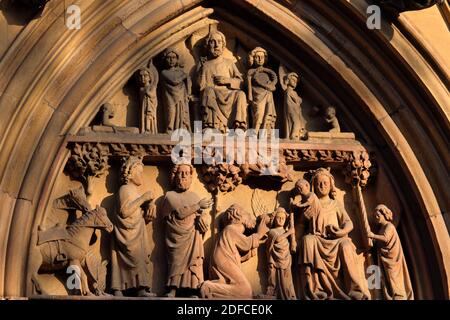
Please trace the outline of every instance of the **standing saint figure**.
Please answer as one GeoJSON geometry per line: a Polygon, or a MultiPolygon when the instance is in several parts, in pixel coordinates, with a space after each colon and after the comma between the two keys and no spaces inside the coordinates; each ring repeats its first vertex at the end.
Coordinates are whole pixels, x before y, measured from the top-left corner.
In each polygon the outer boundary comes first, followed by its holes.
{"type": "Polygon", "coordinates": [[[192,99],[191,92],[192,83],[189,75],[184,71],[180,62],[180,56],[178,52],[175,48],[167,48],[163,55],[167,68],[161,71],[160,83],[162,103],[165,111],[167,114],[166,133],[170,133],[177,129],[185,129],[190,131],[189,101],[192,99]]]}
{"type": "Polygon", "coordinates": [[[389,300],[413,300],[414,296],[407,266],[399,236],[393,223],[392,224],[393,216],[392,211],[384,205],[380,204],[375,209],[375,219],[380,228],[377,235],[370,231],[369,238],[375,239],[378,249],[378,264],[382,269],[384,279],[383,290],[385,298],[389,300]]]}
{"type": "MultiPolygon", "coordinates": [[[[299,262],[302,272],[304,296],[308,299],[367,299],[371,296],[366,286],[363,266],[359,264],[355,246],[348,235],[353,230],[353,224],[348,214],[341,203],[335,197],[335,189],[334,178],[328,169],[320,168],[315,171],[312,181],[313,191],[320,200],[320,210],[315,218],[306,216],[304,220],[308,231],[302,238],[301,245],[301,253],[299,262]]],[[[301,229],[300,234],[304,233],[301,229]]]]}
{"type": "Polygon", "coordinates": [[[277,116],[273,96],[278,80],[276,73],[272,70],[263,66],[267,63],[267,51],[261,47],[257,47],[249,53],[249,65],[254,68],[249,69],[247,74],[248,94],[248,99],[251,106],[253,122],[253,127],[258,134],[260,128],[269,130],[274,129],[277,116]]]}
{"type": "Polygon", "coordinates": [[[157,91],[156,91],[159,78],[158,73],[151,60],[149,66],[142,68],[138,70],[137,77],[138,83],[140,87],[139,89],[141,108],[141,133],[147,133],[154,134],[158,133],[157,126],[157,107],[158,103],[157,98],[157,91]]]}
{"type": "Polygon", "coordinates": [[[288,230],[285,229],[285,225],[288,215],[284,208],[279,207],[275,212],[273,220],[272,227],[268,233],[268,238],[266,242],[269,268],[268,287],[266,293],[267,296],[272,297],[277,297],[284,300],[292,300],[296,299],[291,270],[292,260],[289,237],[295,233],[293,216],[291,213],[288,230]]]}
{"type": "Polygon", "coordinates": [[[224,133],[230,128],[234,128],[247,129],[247,103],[245,93],[240,89],[242,84],[243,78],[232,59],[223,58],[223,51],[226,45],[226,40],[224,34],[218,31],[211,31],[206,40],[206,48],[208,52],[208,59],[202,58],[197,67],[198,83],[201,94],[201,102],[203,117],[203,124],[204,128],[214,128],[224,133]]]}
{"type": "Polygon", "coordinates": [[[207,214],[204,210],[208,209],[212,203],[211,199],[205,198],[201,199],[196,193],[189,191],[192,181],[193,167],[188,164],[175,165],[172,170],[171,177],[171,181],[176,190],[167,192],[165,196],[162,209],[166,222],[166,231],[165,240],[167,248],[168,268],[168,275],[167,286],[169,290],[167,297],[175,297],[178,289],[187,289],[192,296],[196,295],[199,288],[204,281],[203,270],[204,251],[202,234],[207,231],[210,223],[207,214]]]}
{"type": "Polygon", "coordinates": [[[224,215],[226,225],[222,231],[218,234],[214,249],[210,267],[210,280],[204,282],[200,289],[201,297],[206,298],[239,299],[251,299],[253,295],[251,284],[241,269],[241,263],[246,261],[256,255],[256,249],[260,246],[260,241],[266,234],[269,230],[267,224],[268,220],[268,216],[264,215],[257,227],[257,232],[247,236],[244,233],[246,229],[253,229],[256,224],[256,219],[237,204],[234,204],[227,209],[224,215]]]}
{"type": "Polygon", "coordinates": [[[295,90],[298,82],[298,73],[292,72],[287,74],[281,82],[282,87],[284,91],[284,107],[285,117],[286,121],[285,126],[286,133],[288,138],[292,140],[299,140],[300,138],[307,139],[307,132],[305,128],[305,121],[302,115],[301,108],[302,99],[299,96],[295,90]]]}
{"type": "Polygon", "coordinates": [[[111,257],[112,267],[112,281],[111,286],[115,296],[122,296],[125,290],[133,289],[137,290],[137,295],[142,297],[151,296],[155,296],[150,290],[150,257],[151,253],[150,244],[150,239],[147,232],[146,226],[154,217],[155,209],[151,202],[153,198],[152,192],[148,191],[143,194],[139,192],[138,187],[142,185],[143,181],[142,175],[143,171],[143,164],[140,157],[130,156],[123,164],[121,169],[122,173],[122,185],[119,190],[119,210],[118,214],[115,218],[114,238],[111,257]]]}

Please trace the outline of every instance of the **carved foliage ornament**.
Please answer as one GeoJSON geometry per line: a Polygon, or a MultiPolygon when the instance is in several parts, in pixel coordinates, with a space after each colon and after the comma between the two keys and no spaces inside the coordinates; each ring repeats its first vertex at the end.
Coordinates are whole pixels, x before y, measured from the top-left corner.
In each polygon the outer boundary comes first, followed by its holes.
{"type": "Polygon", "coordinates": [[[71,151],[71,155],[67,162],[66,171],[70,174],[72,178],[86,184],[87,194],[92,194],[92,187],[91,183],[93,178],[99,177],[107,171],[109,167],[108,162],[109,146],[98,143],[75,143],[71,151]]]}

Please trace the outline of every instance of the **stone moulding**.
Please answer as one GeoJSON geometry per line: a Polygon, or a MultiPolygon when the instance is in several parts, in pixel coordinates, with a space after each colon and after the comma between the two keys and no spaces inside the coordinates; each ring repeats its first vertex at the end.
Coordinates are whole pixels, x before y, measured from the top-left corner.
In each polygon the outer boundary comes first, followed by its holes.
{"type": "MultiPolygon", "coordinates": [[[[164,134],[147,135],[94,133],[96,134],[74,135],[68,135],[66,138],[67,147],[73,154],[82,149],[91,150],[94,145],[98,145],[102,150],[102,154],[106,154],[112,158],[118,158],[133,155],[139,155],[144,156],[149,163],[154,161],[161,162],[170,162],[172,149],[178,144],[178,141],[172,141],[168,135],[164,134]]],[[[341,133],[333,134],[326,132],[319,132],[315,133],[310,133],[310,139],[306,142],[300,142],[281,139],[279,144],[280,154],[287,163],[296,165],[301,164],[319,162],[322,164],[345,164],[352,159],[353,154],[367,153],[371,152],[358,141],[357,141],[353,133],[341,133]]],[[[209,141],[202,141],[202,148],[204,149],[208,146],[217,146],[209,141]]],[[[246,152],[249,149],[248,140],[246,140],[246,152]]],[[[224,153],[228,152],[227,151],[224,139],[224,153]]],[[[270,143],[266,151],[271,152],[270,143]]]]}

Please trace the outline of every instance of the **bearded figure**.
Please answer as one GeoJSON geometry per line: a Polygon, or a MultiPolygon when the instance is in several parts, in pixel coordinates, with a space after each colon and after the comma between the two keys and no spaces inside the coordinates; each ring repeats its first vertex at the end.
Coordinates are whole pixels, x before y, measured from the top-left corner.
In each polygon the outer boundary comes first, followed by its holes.
{"type": "Polygon", "coordinates": [[[241,89],[243,78],[232,59],[223,58],[223,52],[226,46],[226,40],[224,34],[218,31],[213,31],[208,36],[206,40],[206,47],[208,54],[207,60],[203,58],[197,66],[198,82],[201,94],[201,103],[203,115],[203,124],[205,128],[214,128],[224,133],[229,129],[247,129],[247,100],[245,94],[241,89]]]}
{"type": "Polygon", "coordinates": [[[204,210],[208,209],[212,203],[211,199],[205,198],[201,199],[196,193],[189,191],[192,182],[193,166],[186,164],[181,164],[174,167],[171,174],[171,181],[175,189],[166,193],[162,209],[164,217],[166,221],[166,231],[165,240],[167,248],[168,270],[168,278],[167,282],[168,292],[165,296],[174,297],[179,294],[181,289],[190,296],[196,296],[199,288],[204,279],[203,272],[204,249],[202,235],[208,230],[209,222],[209,217],[204,210]]]}

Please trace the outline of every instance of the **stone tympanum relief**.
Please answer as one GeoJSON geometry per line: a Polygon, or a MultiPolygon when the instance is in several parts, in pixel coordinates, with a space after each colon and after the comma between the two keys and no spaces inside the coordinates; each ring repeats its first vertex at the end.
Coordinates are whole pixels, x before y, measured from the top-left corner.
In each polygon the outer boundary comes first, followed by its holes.
{"type": "Polygon", "coordinates": [[[336,133],[341,131],[334,107],[325,108],[320,112],[305,109],[305,105],[319,102],[312,101],[307,103],[298,93],[301,76],[299,72],[289,71],[285,66],[273,59],[269,60],[270,53],[265,48],[258,46],[249,48],[246,55],[242,55],[243,49],[226,54],[227,48],[227,40],[225,34],[212,28],[204,39],[198,40],[195,52],[182,42],[168,48],[136,71],[134,82],[130,82],[128,102],[122,98],[118,105],[129,104],[129,110],[134,116],[119,115],[113,107],[113,101],[109,101],[101,106],[102,117],[101,126],[96,125],[91,128],[83,128],[81,133],[98,132],[137,133],[136,126],[141,134],[153,134],[162,133],[171,134],[178,129],[193,131],[193,120],[202,120],[202,130],[210,128],[224,134],[233,129],[255,129],[257,134],[262,129],[279,129],[281,138],[293,140],[308,140],[308,131],[328,131],[336,133]],[[139,123],[132,125],[128,124],[132,118],[139,119],[139,123]],[[325,120],[327,129],[315,123],[325,120]],[[118,118],[123,118],[122,124],[117,124],[118,118]],[[190,61],[189,67],[184,61],[190,61]],[[278,68],[278,75],[273,69],[278,68]],[[138,105],[133,108],[133,101],[138,105]]]}
{"type": "MultiPolygon", "coordinates": [[[[70,294],[114,294],[117,298],[131,295],[150,300],[154,295],[172,297],[290,299],[369,299],[382,295],[368,288],[365,266],[375,264],[383,270],[383,295],[386,299],[408,299],[413,297],[405,260],[397,233],[383,209],[377,208],[375,216],[379,218],[373,227],[366,206],[382,202],[396,205],[395,192],[378,194],[367,187],[373,175],[371,155],[353,133],[341,133],[347,123],[338,120],[335,112],[343,109],[330,101],[325,104],[307,91],[308,83],[301,72],[284,66],[277,55],[253,40],[239,42],[235,35],[209,27],[201,32],[164,48],[136,71],[121,91],[107,99],[92,125],[68,138],[69,158],[58,188],[68,190],[80,185],[86,187],[71,197],[72,201],[85,204],[74,206],[79,212],[76,220],[50,214],[46,219],[63,223],[56,233],[39,231],[38,252],[55,245],[54,256],[43,253],[37,256],[32,279],[38,292],[51,295],[38,284],[48,280],[41,272],[62,276],[57,270],[73,263],[88,271],[81,290],[70,294]],[[228,137],[234,129],[281,129],[277,168],[273,170],[259,158],[255,161],[213,163],[186,161],[174,165],[172,158],[177,142],[170,138],[179,129],[201,135],[202,131],[193,126],[193,120],[201,120],[202,129],[215,129],[220,138],[228,137]],[[76,253],[59,251],[72,241],[89,242],[97,238],[96,254],[90,254],[88,248],[76,253]],[[69,239],[86,223],[89,231],[74,240],[69,239]],[[111,231],[114,225],[113,233],[92,232],[96,229],[111,231]],[[329,106],[314,110],[314,105],[329,106]]],[[[203,142],[195,147],[204,153],[208,146],[203,142]]],[[[225,147],[236,155],[236,145],[225,147]]],[[[226,159],[226,153],[214,155],[226,159]]]]}

